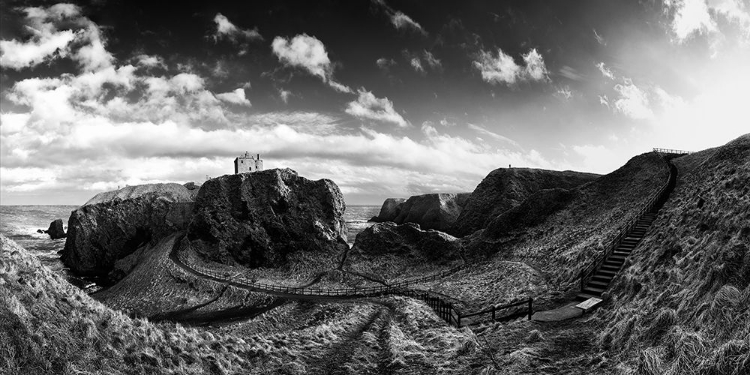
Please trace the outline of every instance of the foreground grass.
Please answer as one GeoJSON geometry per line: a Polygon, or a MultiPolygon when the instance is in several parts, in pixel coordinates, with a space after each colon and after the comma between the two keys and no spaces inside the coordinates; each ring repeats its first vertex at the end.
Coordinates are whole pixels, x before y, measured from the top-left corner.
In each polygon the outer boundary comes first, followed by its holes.
{"type": "Polygon", "coordinates": [[[252,320],[229,326],[211,327],[204,329],[188,328],[171,323],[154,324],[144,319],[133,319],[98,302],[43,266],[36,257],[6,238],[0,235],[0,336],[0,373],[15,374],[182,374],[285,373],[289,374],[328,373],[328,367],[322,365],[330,358],[336,358],[335,365],[344,373],[368,373],[385,371],[389,373],[466,373],[476,345],[471,334],[447,326],[422,302],[397,297],[340,304],[321,304],[312,308],[304,302],[288,304],[252,320]]]}

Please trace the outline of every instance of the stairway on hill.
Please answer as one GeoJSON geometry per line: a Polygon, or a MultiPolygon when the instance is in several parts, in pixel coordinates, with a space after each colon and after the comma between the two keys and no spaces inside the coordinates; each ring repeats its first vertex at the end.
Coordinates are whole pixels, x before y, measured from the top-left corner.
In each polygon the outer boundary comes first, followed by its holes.
{"type": "Polygon", "coordinates": [[[600,298],[602,293],[606,290],[612,280],[622,267],[626,259],[645,236],[648,229],[656,218],[656,212],[648,212],[641,216],[634,227],[630,230],[618,246],[604,262],[594,274],[586,285],[576,297],[576,300],[583,301],[593,297],[600,298]]]}

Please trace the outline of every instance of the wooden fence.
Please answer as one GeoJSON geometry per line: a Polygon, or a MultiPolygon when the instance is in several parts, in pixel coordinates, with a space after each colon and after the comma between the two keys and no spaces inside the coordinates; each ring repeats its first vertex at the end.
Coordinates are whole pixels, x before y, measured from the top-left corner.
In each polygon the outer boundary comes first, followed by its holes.
{"type": "Polygon", "coordinates": [[[679,150],[670,149],[658,148],[654,148],[653,151],[657,153],[664,154],[685,155],[691,154],[693,153],[689,151],[679,150]]]}
{"type": "Polygon", "coordinates": [[[347,288],[329,289],[305,287],[290,287],[256,282],[246,277],[241,273],[215,270],[190,262],[178,253],[175,259],[185,267],[200,275],[233,285],[243,287],[261,292],[266,292],[284,294],[291,296],[330,297],[351,298],[369,297],[389,295],[397,295],[420,299],[433,309],[438,316],[449,324],[458,327],[477,324],[486,320],[503,321],[527,315],[530,320],[533,310],[533,298],[526,299],[505,305],[494,305],[476,312],[462,314],[453,304],[427,292],[408,289],[409,285],[437,279],[457,271],[461,266],[457,267],[432,275],[383,286],[364,288],[347,288]]]}

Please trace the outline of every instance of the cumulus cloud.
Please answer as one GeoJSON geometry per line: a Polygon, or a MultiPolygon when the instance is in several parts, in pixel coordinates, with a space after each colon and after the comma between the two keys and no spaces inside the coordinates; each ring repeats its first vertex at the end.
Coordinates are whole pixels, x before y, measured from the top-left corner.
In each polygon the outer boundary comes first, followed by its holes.
{"type": "Polygon", "coordinates": [[[321,41],[314,37],[306,34],[300,34],[289,40],[282,37],[275,37],[272,43],[272,51],[282,63],[288,66],[301,68],[314,75],[319,77],[326,83],[337,91],[350,93],[353,91],[348,87],[333,80],[333,66],[329,58],[324,45],[321,41]]]}
{"type": "Polygon", "coordinates": [[[624,78],[622,84],[615,85],[614,89],[620,95],[614,103],[614,110],[615,110],[627,116],[637,120],[644,120],[653,118],[653,113],[649,105],[649,101],[647,93],[635,85],[630,79],[624,78]]]}
{"type": "Polygon", "coordinates": [[[473,64],[481,73],[483,80],[492,84],[503,83],[511,86],[519,81],[542,81],[548,79],[548,72],[542,57],[536,49],[532,49],[522,57],[526,65],[522,66],[518,65],[511,56],[507,55],[499,48],[496,58],[491,52],[481,50],[473,64]]]}
{"type": "Polygon", "coordinates": [[[135,57],[137,65],[147,68],[153,68],[157,67],[166,68],[167,66],[162,57],[154,55],[141,54],[135,57]]]}
{"type": "MultiPolygon", "coordinates": [[[[746,4],[739,0],[664,0],[664,5],[672,13],[671,30],[678,43],[682,43],[696,35],[713,35],[718,34],[720,40],[722,22],[720,22],[719,17],[740,28],[746,37],[750,37],[750,14],[746,4]]],[[[714,40],[712,48],[719,44],[714,40]]]]}
{"type": "Polygon", "coordinates": [[[243,88],[239,88],[230,92],[217,94],[216,97],[220,100],[225,102],[234,104],[247,106],[251,106],[250,100],[246,99],[245,92],[243,88]]]}
{"type": "Polygon", "coordinates": [[[423,67],[420,59],[416,57],[410,59],[410,64],[414,70],[420,73],[425,73],[425,71],[423,67]]]}
{"type": "Polygon", "coordinates": [[[244,41],[260,41],[264,40],[257,27],[251,30],[247,29],[242,29],[236,26],[225,16],[218,12],[214,18],[214,22],[216,23],[216,30],[213,36],[214,40],[217,41],[223,39],[227,39],[235,43],[240,43],[244,41]]]}
{"type": "Polygon", "coordinates": [[[417,52],[413,53],[407,50],[403,50],[402,53],[404,57],[415,71],[421,74],[425,74],[428,68],[434,72],[442,72],[442,64],[441,60],[435,57],[431,52],[424,50],[421,52],[417,52]]]}
{"type": "Polygon", "coordinates": [[[30,35],[26,41],[8,40],[0,40],[0,49],[3,53],[0,57],[0,66],[17,70],[32,67],[57,58],[69,56],[85,69],[91,71],[107,68],[111,66],[115,58],[105,48],[105,41],[98,26],[82,15],[79,6],[68,4],[58,4],[48,8],[34,7],[24,8],[26,28],[30,35]],[[62,26],[71,28],[64,30],[59,30],[62,26]]]}
{"type": "Polygon", "coordinates": [[[370,92],[362,88],[358,90],[358,96],[357,100],[350,102],[346,108],[345,112],[355,117],[391,123],[404,127],[408,126],[408,122],[398,113],[394,110],[393,103],[387,98],[377,98],[370,92]]]}
{"type": "Polygon", "coordinates": [[[600,62],[595,64],[596,68],[597,67],[604,77],[614,80],[615,79],[615,75],[614,74],[610,69],[605,66],[604,62],[600,62]]]}

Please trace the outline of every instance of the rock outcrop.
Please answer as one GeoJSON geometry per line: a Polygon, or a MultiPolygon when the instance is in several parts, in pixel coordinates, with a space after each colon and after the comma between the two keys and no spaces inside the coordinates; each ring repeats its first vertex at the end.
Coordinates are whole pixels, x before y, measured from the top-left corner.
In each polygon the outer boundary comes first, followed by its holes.
{"type": "MultiPolygon", "coordinates": [[[[98,194],[82,206],[72,212],[68,222],[68,235],[61,259],[74,272],[85,275],[104,276],[110,273],[117,261],[133,253],[140,247],[148,243],[152,243],[176,231],[185,230],[191,218],[194,194],[182,185],[174,183],[130,186],[117,190],[98,194]]],[[[114,281],[124,276],[122,269],[119,275],[110,275],[114,281]]]]}
{"type": "Polygon", "coordinates": [[[50,235],[50,239],[56,239],[65,238],[66,234],[64,230],[63,223],[62,219],[57,219],[50,223],[49,228],[44,232],[50,235]]]}
{"type": "Polygon", "coordinates": [[[390,221],[398,224],[409,223],[419,224],[422,229],[433,229],[443,231],[447,231],[452,227],[459,216],[471,193],[436,193],[413,196],[407,199],[397,198],[389,198],[384,202],[379,215],[370,220],[380,222],[390,221]]]}
{"type": "Polygon", "coordinates": [[[451,235],[435,230],[422,230],[419,225],[413,223],[397,224],[389,222],[375,224],[358,234],[354,245],[350,251],[352,257],[364,256],[375,257],[390,254],[412,258],[422,259],[433,262],[454,260],[459,258],[461,248],[457,239],[451,235]]]}
{"type": "Polygon", "coordinates": [[[398,217],[401,211],[401,205],[407,200],[404,198],[387,198],[384,202],[378,215],[369,220],[375,222],[379,222],[394,221],[398,217]]]}
{"type": "Polygon", "coordinates": [[[571,189],[597,179],[600,175],[569,171],[555,171],[525,168],[500,168],[489,173],[477,187],[468,199],[454,225],[448,232],[456,236],[464,236],[486,227],[491,220],[509,209],[518,205],[533,193],[545,189],[571,189]]]}
{"type": "Polygon", "coordinates": [[[239,264],[251,267],[279,267],[285,265],[290,259],[305,258],[305,256],[326,257],[332,261],[338,261],[348,248],[346,241],[346,226],[343,217],[345,206],[342,194],[336,184],[329,180],[312,181],[299,176],[292,169],[275,169],[250,173],[227,175],[204,182],[196,199],[194,216],[188,231],[189,246],[205,259],[230,264],[239,264]]]}

